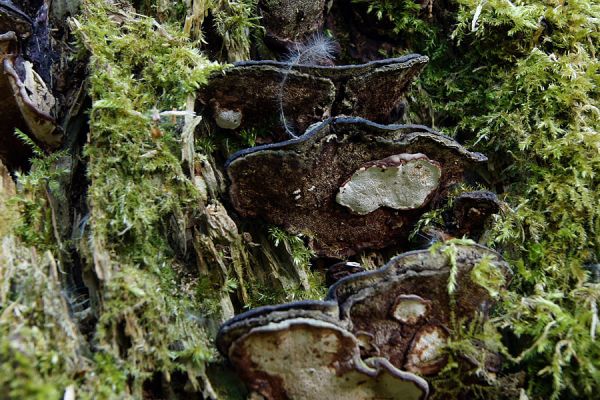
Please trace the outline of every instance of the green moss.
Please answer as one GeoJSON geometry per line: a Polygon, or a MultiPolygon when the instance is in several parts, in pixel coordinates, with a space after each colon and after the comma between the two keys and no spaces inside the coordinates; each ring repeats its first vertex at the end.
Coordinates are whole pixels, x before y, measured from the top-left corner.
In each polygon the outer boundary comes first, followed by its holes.
{"type": "Polygon", "coordinates": [[[281,248],[285,249],[285,253],[289,255],[295,267],[296,273],[300,275],[299,283],[295,286],[281,287],[274,287],[274,286],[255,279],[249,282],[249,293],[250,297],[246,305],[247,308],[251,308],[266,305],[276,304],[308,299],[320,300],[325,297],[327,290],[323,274],[317,271],[311,270],[311,260],[314,256],[314,252],[306,245],[301,235],[292,235],[277,227],[271,226],[268,230],[271,239],[276,248],[281,248]]]}
{"type": "Polygon", "coordinates": [[[259,24],[260,19],[257,15],[257,0],[243,0],[233,1],[228,0],[216,2],[213,6],[213,10],[216,30],[222,39],[221,57],[229,62],[246,60],[250,58],[250,53],[251,41],[254,33],[260,33],[262,29],[259,24]]]}
{"type": "MultiPolygon", "coordinates": [[[[413,98],[410,119],[435,126],[470,142],[472,147],[490,156],[491,184],[504,189],[505,211],[495,221],[490,244],[500,249],[515,267],[515,278],[497,313],[496,326],[520,338],[518,343],[526,348],[525,352],[508,363],[512,369],[526,371],[527,393],[532,399],[560,398],[588,398],[600,388],[598,346],[595,336],[597,286],[586,279],[585,264],[597,262],[600,255],[600,218],[599,145],[598,91],[600,80],[597,47],[600,36],[598,22],[600,11],[597,2],[582,1],[564,2],[540,0],[525,2],[458,0],[456,12],[436,13],[435,27],[428,31],[404,30],[414,38],[407,50],[423,51],[433,59],[419,81],[418,95],[413,98]]],[[[373,8],[392,13],[392,21],[399,11],[383,7],[388,3],[377,1],[373,8]]],[[[518,354],[523,350],[512,341],[505,340],[511,352],[518,354]]]]}
{"type": "Polygon", "coordinates": [[[200,201],[199,194],[182,169],[180,134],[184,119],[170,116],[170,110],[185,110],[187,97],[193,94],[220,65],[210,62],[199,54],[192,43],[178,30],[158,25],[152,18],[126,13],[101,2],[83,1],[83,15],[74,24],[80,41],[90,53],[89,78],[92,101],[89,142],[84,150],[88,160],[90,223],[89,262],[100,280],[98,320],[95,335],[97,346],[116,362],[126,378],[126,386],[121,377],[114,379],[116,387],[141,397],[143,383],[159,371],[167,379],[176,371],[185,371],[193,386],[199,389],[205,363],[214,356],[206,334],[192,315],[201,305],[185,273],[169,243],[169,236],[184,235],[200,201]]]}
{"type": "Polygon", "coordinates": [[[83,341],[76,325],[69,315],[68,298],[63,294],[59,279],[59,272],[56,261],[49,251],[39,254],[33,249],[25,246],[11,234],[1,238],[0,257],[0,387],[2,387],[2,397],[8,399],[57,399],[62,397],[67,387],[75,384],[80,381],[81,373],[86,369],[87,361],[84,357],[85,348],[81,348],[83,341]]]}

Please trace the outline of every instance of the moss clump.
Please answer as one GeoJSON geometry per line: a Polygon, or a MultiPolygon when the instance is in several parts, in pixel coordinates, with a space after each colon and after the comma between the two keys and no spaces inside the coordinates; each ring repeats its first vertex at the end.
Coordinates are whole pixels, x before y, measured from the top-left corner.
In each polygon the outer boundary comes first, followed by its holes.
{"type": "MultiPolygon", "coordinates": [[[[434,125],[464,140],[470,140],[474,148],[490,155],[491,184],[502,190],[508,210],[496,220],[490,244],[498,246],[515,267],[515,277],[502,305],[497,311],[496,325],[506,333],[505,341],[512,355],[513,369],[527,371],[527,394],[532,398],[588,398],[600,388],[598,345],[596,338],[598,285],[587,278],[585,264],[598,262],[600,254],[600,213],[599,148],[600,144],[598,107],[600,75],[596,48],[600,37],[598,3],[586,1],[562,2],[540,0],[525,2],[459,0],[452,5],[458,11],[434,13],[435,27],[429,30],[399,30],[412,35],[411,50],[427,51],[433,61],[420,80],[421,95],[413,105],[411,118],[434,125]],[[519,341],[507,340],[513,335],[520,337],[519,341]]],[[[403,18],[404,14],[385,6],[387,2],[375,1],[372,9],[391,13],[391,19],[403,18]]]]}
{"type": "Polygon", "coordinates": [[[170,23],[181,26],[183,32],[192,39],[196,41],[196,45],[207,44],[213,48],[219,60],[230,62],[240,61],[249,59],[253,36],[262,32],[257,8],[258,0],[195,0],[191,1],[177,0],[142,0],[138,2],[138,10],[145,15],[155,16],[160,23],[170,23]],[[206,43],[206,32],[212,32],[211,42],[214,38],[221,45],[216,47],[216,43],[206,43]]]}
{"type": "Polygon", "coordinates": [[[98,319],[95,329],[95,345],[113,359],[127,378],[120,390],[140,398],[144,384],[159,372],[167,383],[175,371],[184,371],[195,389],[210,390],[208,383],[198,384],[204,377],[204,363],[213,357],[205,332],[192,315],[201,305],[189,285],[182,285],[186,270],[168,242],[174,228],[182,238],[194,217],[194,207],[200,204],[200,195],[182,170],[181,149],[182,119],[178,120],[172,110],[185,110],[187,100],[206,80],[210,72],[222,67],[203,58],[182,32],[158,24],[154,19],[127,12],[102,2],[83,1],[81,16],[72,22],[81,43],[89,52],[89,92],[93,102],[90,114],[90,135],[84,152],[88,159],[89,238],[87,242],[88,266],[98,278],[98,289],[91,295],[98,303],[98,319]]]}
{"type": "Polygon", "coordinates": [[[1,238],[0,246],[0,387],[2,387],[2,397],[8,399],[56,399],[61,398],[67,387],[77,382],[77,375],[85,370],[88,361],[82,356],[83,350],[79,344],[84,343],[76,325],[69,317],[68,305],[61,289],[57,264],[50,252],[39,254],[33,249],[25,246],[11,234],[1,238]]]}

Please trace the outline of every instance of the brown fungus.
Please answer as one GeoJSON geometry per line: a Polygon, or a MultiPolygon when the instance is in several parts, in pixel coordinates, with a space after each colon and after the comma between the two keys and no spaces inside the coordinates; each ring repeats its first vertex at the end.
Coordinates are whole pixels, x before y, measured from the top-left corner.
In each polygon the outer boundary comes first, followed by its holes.
{"type": "Polygon", "coordinates": [[[472,271],[481,263],[489,260],[507,282],[510,275],[509,267],[497,253],[478,245],[454,245],[456,261],[456,290],[450,295],[448,287],[452,267],[448,255],[439,248],[435,251],[423,250],[405,253],[394,258],[378,270],[352,275],[341,280],[330,288],[328,300],[338,302],[340,309],[340,318],[348,323],[348,329],[353,332],[367,332],[373,339],[372,348],[379,350],[375,355],[383,355],[396,367],[424,374],[437,373],[445,363],[438,357],[447,337],[447,332],[451,327],[451,313],[461,318],[472,319],[478,313],[486,314],[492,302],[491,296],[487,289],[473,280],[472,271]]]}
{"type": "Polygon", "coordinates": [[[339,398],[372,399],[378,396],[400,400],[427,396],[427,383],[409,372],[425,375],[435,375],[446,363],[445,347],[450,336],[452,312],[462,320],[469,320],[480,312],[485,314],[492,300],[486,289],[473,280],[473,270],[484,261],[508,279],[511,271],[498,254],[482,246],[453,244],[456,263],[456,287],[451,296],[448,291],[448,282],[452,268],[448,254],[443,247],[406,253],[394,258],[378,270],[352,274],[333,284],[325,301],[305,301],[257,308],[236,316],[222,326],[217,336],[217,347],[232,363],[251,390],[267,399],[294,398],[304,399],[339,398]]]}
{"type": "Polygon", "coordinates": [[[379,249],[406,239],[419,217],[443,198],[450,186],[462,180],[465,169],[486,161],[485,155],[470,152],[450,138],[422,126],[406,125],[379,125],[363,119],[338,117],[313,126],[300,138],[243,150],[233,155],[225,165],[231,182],[230,195],[233,206],[243,217],[257,217],[280,226],[293,233],[306,235],[312,239],[311,246],[321,256],[343,258],[364,249],[379,249]],[[397,171],[390,174],[383,173],[375,179],[373,174],[362,180],[362,193],[358,182],[351,191],[350,185],[363,168],[366,172],[369,168],[397,171]],[[378,188],[388,186],[398,193],[392,201],[376,194],[378,188]]]}
{"type": "Polygon", "coordinates": [[[392,123],[398,121],[402,113],[405,93],[412,80],[422,69],[428,61],[428,57],[412,54],[398,58],[373,61],[365,64],[337,66],[299,65],[274,61],[252,61],[236,63],[233,67],[212,75],[207,86],[198,95],[200,103],[204,104],[203,114],[222,128],[239,131],[255,129],[271,132],[274,142],[288,137],[285,128],[301,133],[312,124],[331,116],[347,114],[368,119],[378,123],[392,123]],[[285,116],[286,127],[282,126],[281,112],[285,116]],[[234,123],[229,122],[233,117],[234,123]]]}
{"type": "Polygon", "coordinates": [[[368,400],[373,399],[422,400],[428,396],[428,384],[421,378],[411,373],[398,370],[384,359],[372,359],[365,362],[360,358],[359,344],[354,335],[337,325],[320,320],[305,318],[292,318],[280,322],[272,323],[252,329],[233,343],[229,349],[229,358],[250,389],[269,399],[344,399],[368,400]]]}
{"type": "Polygon", "coordinates": [[[61,144],[62,136],[57,127],[56,122],[52,114],[55,103],[55,99],[40,76],[35,71],[31,63],[20,58],[18,49],[17,36],[14,32],[0,34],[0,106],[3,111],[0,115],[0,157],[10,169],[27,164],[24,155],[31,153],[14,134],[16,128],[30,135],[32,139],[46,149],[55,149],[61,144]],[[18,149],[24,149],[21,153],[18,149]]]}
{"type": "Polygon", "coordinates": [[[307,300],[272,306],[265,306],[250,310],[244,313],[240,314],[229,320],[220,327],[216,341],[217,348],[225,355],[227,355],[231,344],[244,334],[248,333],[251,329],[271,323],[283,321],[292,318],[308,318],[321,320],[342,326],[343,324],[338,318],[339,311],[336,302],[332,301],[311,301],[307,300]]]}

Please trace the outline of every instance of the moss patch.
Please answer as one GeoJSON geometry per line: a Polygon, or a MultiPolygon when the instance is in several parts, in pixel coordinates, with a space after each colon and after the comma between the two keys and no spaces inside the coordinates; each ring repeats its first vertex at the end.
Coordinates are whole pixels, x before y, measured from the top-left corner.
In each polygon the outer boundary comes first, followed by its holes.
{"type": "Polygon", "coordinates": [[[512,355],[512,369],[527,371],[526,391],[530,398],[587,398],[597,391],[600,383],[597,371],[600,366],[596,333],[598,285],[587,278],[585,264],[597,262],[600,255],[600,209],[596,206],[600,200],[598,115],[599,84],[597,46],[600,36],[598,21],[600,10],[596,2],[576,1],[567,3],[548,1],[521,2],[458,0],[456,12],[435,12],[427,29],[418,28],[429,19],[424,11],[410,13],[385,1],[374,1],[371,10],[394,23],[399,34],[407,37],[410,49],[427,53],[433,60],[421,77],[418,95],[413,98],[411,119],[436,127],[470,142],[473,148],[487,154],[491,160],[490,184],[503,193],[507,205],[504,213],[496,220],[490,241],[512,261],[516,274],[509,292],[504,293],[504,303],[497,311],[496,325],[508,335],[504,340],[512,355]],[[507,339],[513,335],[520,337],[517,341],[507,339]]]}

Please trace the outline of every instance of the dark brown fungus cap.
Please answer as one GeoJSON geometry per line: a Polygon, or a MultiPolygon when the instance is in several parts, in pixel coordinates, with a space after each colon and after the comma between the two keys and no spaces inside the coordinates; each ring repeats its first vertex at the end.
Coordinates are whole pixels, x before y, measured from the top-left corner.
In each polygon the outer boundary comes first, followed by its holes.
{"type": "Polygon", "coordinates": [[[231,130],[256,129],[272,133],[275,141],[285,138],[281,117],[280,102],[289,128],[299,134],[313,124],[331,116],[347,114],[368,119],[378,123],[394,123],[401,117],[404,96],[411,81],[422,69],[428,61],[428,57],[412,54],[399,58],[381,60],[359,65],[331,66],[291,65],[285,62],[267,61],[253,61],[236,63],[234,67],[212,75],[206,87],[197,96],[204,106],[203,114],[222,128],[231,130]]]}
{"type": "Polygon", "coordinates": [[[60,146],[62,135],[57,128],[55,120],[51,115],[55,103],[55,99],[40,76],[33,69],[32,64],[20,58],[18,50],[17,37],[14,32],[8,32],[0,35],[0,108],[2,112],[0,116],[0,157],[11,169],[17,166],[22,166],[25,162],[22,155],[30,154],[25,145],[13,134],[16,128],[30,135],[33,140],[45,148],[52,149],[60,146]],[[21,154],[20,150],[24,150],[21,154]]]}
{"type": "Polygon", "coordinates": [[[453,235],[458,237],[467,236],[477,239],[484,230],[486,222],[493,214],[497,214],[500,210],[500,202],[495,194],[487,191],[464,192],[454,199],[451,218],[450,228],[453,235]]]}
{"type": "Polygon", "coordinates": [[[338,318],[339,312],[336,301],[307,301],[309,300],[271,306],[265,306],[253,309],[238,315],[228,321],[221,326],[216,339],[216,345],[218,349],[223,355],[227,355],[231,344],[244,334],[248,333],[251,329],[271,323],[280,322],[292,318],[307,318],[316,319],[342,326],[342,322],[338,318]]]}
{"type": "Polygon", "coordinates": [[[252,148],[235,153],[225,165],[231,182],[230,197],[234,207],[243,217],[257,217],[280,226],[293,233],[300,233],[312,238],[311,245],[318,255],[343,258],[364,249],[378,249],[406,238],[421,214],[437,203],[446,193],[449,186],[463,180],[464,169],[487,160],[482,154],[470,152],[450,138],[422,126],[404,125],[381,125],[359,118],[347,118],[339,117],[313,126],[300,138],[252,148]]]}
{"type": "Polygon", "coordinates": [[[304,130],[311,124],[329,116],[335,97],[335,87],[330,80],[294,70],[286,72],[285,67],[269,65],[247,65],[241,64],[222,73],[214,74],[205,88],[199,92],[199,99],[205,106],[203,112],[221,128],[231,130],[256,129],[271,130],[281,126],[278,102],[281,90],[281,82],[286,78],[285,89],[286,117],[297,129],[304,130]]]}
{"type": "Polygon", "coordinates": [[[355,399],[359,400],[378,399],[418,400],[425,399],[428,394],[428,384],[421,378],[411,373],[398,370],[384,359],[378,358],[362,362],[358,343],[353,334],[334,324],[323,321],[305,318],[293,318],[287,320],[254,328],[234,342],[229,349],[229,358],[242,378],[248,385],[250,389],[271,400],[288,399],[323,399],[340,400],[355,399]]]}
{"type": "Polygon", "coordinates": [[[427,397],[428,383],[412,374],[431,375],[440,371],[447,361],[444,349],[451,332],[450,319],[451,309],[460,320],[473,318],[478,311],[485,314],[492,300],[487,290],[474,281],[479,266],[485,265],[485,271],[505,278],[503,284],[510,278],[510,269],[498,254],[482,246],[457,243],[399,255],[378,270],[354,274],[342,279],[331,288],[325,301],[305,301],[258,308],[239,315],[224,324],[217,335],[217,347],[231,362],[251,390],[268,399],[418,399],[427,397]],[[448,284],[451,268],[448,251],[454,251],[456,286],[451,297],[448,293],[448,284]]]}
{"type": "Polygon", "coordinates": [[[395,257],[383,267],[375,271],[356,274],[343,279],[330,288],[328,300],[337,300],[340,308],[340,318],[348,322],[348,329],[353,332],[368,333],[374,340],[368,348],[377,349],[377,355],[383,355],[396,367],[425,375],[434,374],[442,368],[445,362],[441,351],[449,335],[451,307],[459,318],[473,318],[477,312],[486,313],[492,301],[489,291],[474,281],[472,272],[480,263],[489,261],[500,276],[504,276],[504,283],[508,282],[510,271],[508,266],[497,253],[478,245],[453,245],[456,256],[457,273],[455,290],[451,296],[447,288],[451,267],[449,257],[440,246],[436,251],[426,250],[414,251],[395,257]]]}

